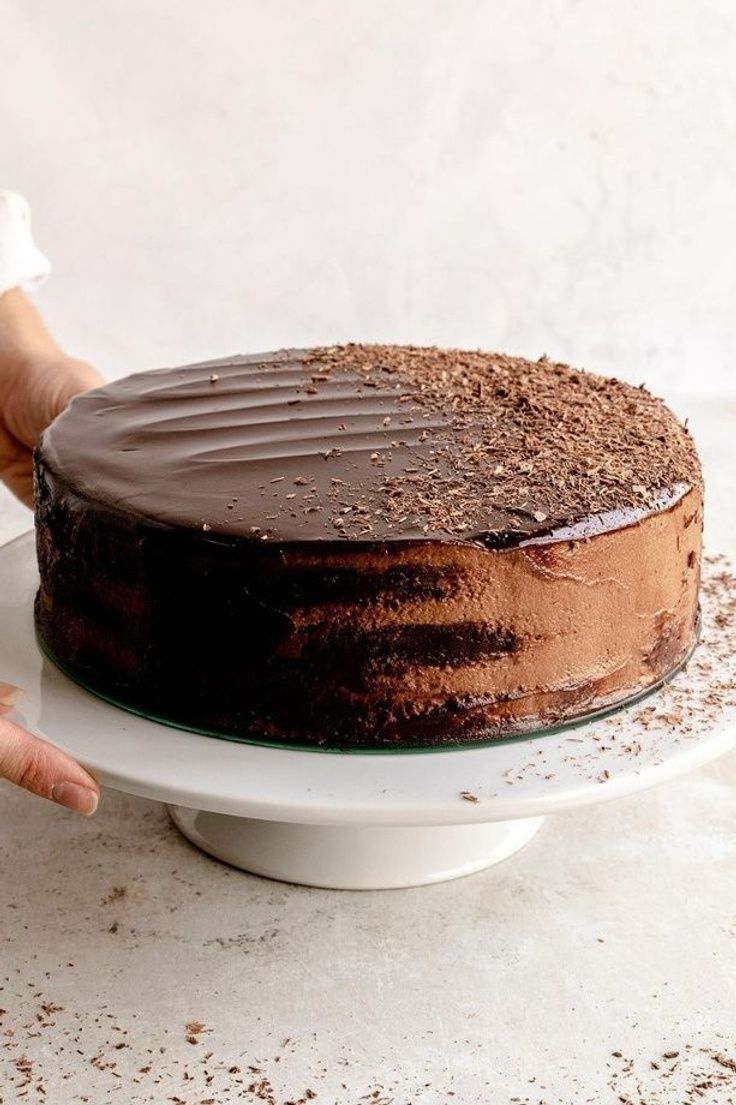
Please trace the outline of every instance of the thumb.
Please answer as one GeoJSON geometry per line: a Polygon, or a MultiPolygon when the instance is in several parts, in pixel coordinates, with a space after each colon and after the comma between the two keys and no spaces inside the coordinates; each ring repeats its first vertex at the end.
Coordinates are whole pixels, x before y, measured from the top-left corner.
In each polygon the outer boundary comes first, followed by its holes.
{"type": "Polygon", "coordinates": [[[42,401],[39,405],[40,424],[33,428],[35,436],[28,444],[32,446],[40,433],[66,406],[71,399],[78,394],[99,386],[104,381],[97,371],[86,362],[64,356],[61,360],[47,367],[45,374],[41,375],[40,385],[38,389],[42,401]]]}
{"type": "Polygon", "coordinates": [[[94,813],[99,799],[99,787],[95,780],[79,765],[66,754],[52,745],[36,737],[7,719],[0,716],[0,776],[36,795],[49,799],[77,812],[87,815],[94,813]]]}
{"type": "Polygon", "coordinates": [[[7,428],[18,441],[29,449],[33,449],[41,433],[66,406],[74,396],[99,385],[103,378],[87,363],[60,354],[49,360],[35,361],[30,370],[22,375],[20,384],[15,388],[5,412],[7,428]]]}
{"type": "Polygon", "coordinates": [[[57,406],[61,409],[76,395],[101,385],[105,381],[97,370],[87,362],[72,357],[64,356],[55,376],[57,406]]]}

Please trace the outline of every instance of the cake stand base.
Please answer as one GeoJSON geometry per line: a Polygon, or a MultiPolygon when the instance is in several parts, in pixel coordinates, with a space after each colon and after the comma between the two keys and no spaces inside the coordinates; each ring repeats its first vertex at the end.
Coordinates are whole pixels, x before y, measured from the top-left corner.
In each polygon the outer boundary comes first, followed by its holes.
{"type": "Polygon", "coordinates": [[[354,890],[394,889],[431,884],[465,876],[500,862],[516,852],[534,836],[544,819],[540,817],[484,824],[410,827],[299,824],[233,816],[169,805],[168,810],[175,825],[188,840],[207,853],[238,868],[276,880],[323,888],[354,890]]]}

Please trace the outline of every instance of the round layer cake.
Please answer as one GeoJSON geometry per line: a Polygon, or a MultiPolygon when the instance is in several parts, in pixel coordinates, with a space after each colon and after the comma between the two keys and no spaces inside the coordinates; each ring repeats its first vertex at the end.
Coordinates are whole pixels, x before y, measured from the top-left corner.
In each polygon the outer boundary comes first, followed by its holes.
{"type": "Polygon", "coordinates": [[[346,748],[410,747],[484,741],[549,727],[614,706],[658,684],[684,662],[696,640],[702,519],[701,469],[688,430],[648,391],[552,362],[432,348],[353,345],[235,357],[187,367],[140,373],[78,397],[44,434],[37,451],[38,631],[47,654],[86,687],[124,706],[179,726],[258,741],[346,748]]]}

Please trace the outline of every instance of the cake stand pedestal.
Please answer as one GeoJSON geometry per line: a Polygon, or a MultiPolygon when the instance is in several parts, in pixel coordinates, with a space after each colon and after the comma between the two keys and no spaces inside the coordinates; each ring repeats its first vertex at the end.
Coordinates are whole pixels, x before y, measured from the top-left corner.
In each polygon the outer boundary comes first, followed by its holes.
{"type": "Polygon", "coordinates": [[[530,818],[477,825],[395,827],[378,825],[316,825],[252,819],[169,805],[169,811],[175,825],[193,844],[219,859],[250,872],[283,881],[321,887],[345,889],[387,889],[429,884],[471,874],[507,858],[528,842],[540,827],[543,818],[530,818]]]}
{"type": "MultiPolygon", "coordinates": [[[[694,726],[672,726],[667,706],[670,687],[613,716],[542,736],[484,747],[415,753],[359,754],[293,750],[250,745],[184,732],[125,712],[77,686],[40,654],[33,629],[32,606],[37,580],[31,534],[0,548],[0,680],[15,684],[23,692],[10,718],[69,751],[107,786],[167,803],[174,823],[196,846],[233,865],[267,877],[315,886],[350,889],[395,888],[436,882],[476,872],[509,856],[531,839],[546,815],[634,793],[704,764],[736,745],[736,711],[731,708],[694,726]]],[[[678,692],[694,699],[703,692],[696,664],[676,677],[678,692]]],[[[705,602],[703,650],[708,648],[708,608],[705,602]]]]}

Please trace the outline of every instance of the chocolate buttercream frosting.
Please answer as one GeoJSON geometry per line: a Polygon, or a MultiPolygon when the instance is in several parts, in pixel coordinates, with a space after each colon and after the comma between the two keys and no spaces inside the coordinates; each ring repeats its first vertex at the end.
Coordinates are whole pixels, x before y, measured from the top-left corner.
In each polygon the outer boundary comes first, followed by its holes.
{"type": "Polygon", "coordinates": [[[687,429],[648,391],[542,359],[536,362],[490,353],[410,347],[351,345],[237,357],[134,375],[78,397],[44,434],[37,453],[40,635],[50,654],[91,689],[176,724],[251,739],[347,747],[426,744],[486,739],[545,726],[615,704],[657,683],[682,661],[695,640],[703,494],[698,459],[687,429]]]}

